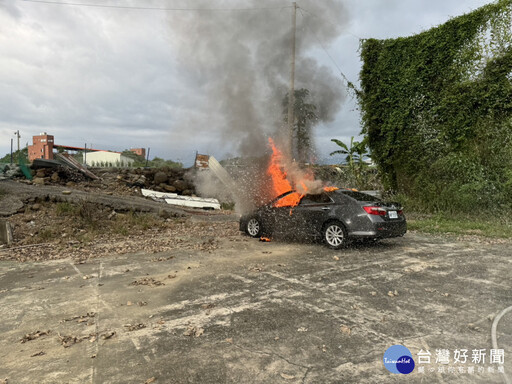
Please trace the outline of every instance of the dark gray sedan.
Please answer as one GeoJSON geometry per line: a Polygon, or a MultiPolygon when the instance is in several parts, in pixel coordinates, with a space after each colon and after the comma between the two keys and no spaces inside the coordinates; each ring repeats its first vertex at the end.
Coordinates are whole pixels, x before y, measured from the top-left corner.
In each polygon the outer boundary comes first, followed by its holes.
{"type": "Polygon", "coordinates": [[[274,232],[285,233],[297,237],[306,237],[321,238],[330,248],[339,249],[346,245],[349,239],[357,239],[376,240],[384,238],[403,236],[407,229],[406,221],[402,208],[399,203],[387,203],[371,195],[351,190],[338,189],[334,191],[311,195],[306,195],[301,198],[299,204],[293,207],[287,206],[281,206],[281,202],[287,199],[295,192],[291,191],[282,195],[251,213],[240,217],[240,230],[253,237],[271,236],[274,232]]]}

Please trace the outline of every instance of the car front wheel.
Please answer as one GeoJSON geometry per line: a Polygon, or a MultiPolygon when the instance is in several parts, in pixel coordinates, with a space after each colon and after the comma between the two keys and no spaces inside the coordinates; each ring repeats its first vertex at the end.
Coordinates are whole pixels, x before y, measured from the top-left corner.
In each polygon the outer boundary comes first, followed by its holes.
{"type": "Polygon", "coordinates": [[[262,226],[260,221],[255,217],[253,217],[248,220],[245,227],[245,231],[249,236],[254,237],[260,237],[262,233],[262,226]]]}
{"type": "Polygon", "coordinates": [[[333,249],[340,249],[346,245],[347,241],[347,233],[345,228],[342,223],[337,221],[327,223],[324,227],[323,234],[323,239],[327,246],[333,249]]]}

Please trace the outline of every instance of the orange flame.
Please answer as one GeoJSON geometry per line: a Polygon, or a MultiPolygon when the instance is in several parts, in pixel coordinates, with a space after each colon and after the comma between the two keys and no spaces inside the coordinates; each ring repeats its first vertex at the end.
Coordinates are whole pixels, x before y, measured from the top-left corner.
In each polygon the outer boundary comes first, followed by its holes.
{"type": "MultiPolygon", "coordinates": [[[[293,187],[287,178],[287,173],[282,169],[281,165],[283,161],[283,156],[281,151],[276,146],[272,138],[269,138],[269,143],[272,149],[272,153],[269,166],[266,172],[271,176],[273,190],[276,196],[278,196],[284,193],[292,191],[293,187]]],[[[276,207],[292,207],[297,206],[304,195],[297,192],[293,192],[279,200],[273,205],[276,207]]],[[[306,186],[302,183],[304,190],[307,191],[306,186]]]]}
{"type": "Polygon", "coordinates": [[[269,143],[272,149],[272,154],[267,172],[271,177],[272,182],[273,190],[276,196],[278,196],[282,194],[290,191],[293,189],[290,183],[286,178],[287,174],[281,168],[281,162],[283,157],[281,151],[276,147],[272,138],[269,138],[269,143]]]}
{"type": "Polygon", "coordinates": [[[298,193],[298,192],[294,192],[288,195],[287,195],[279,200],[273,205],[276,207],[293,207],[297,206],[304,195],[298,193]]]}
{"type": "MultiPolygon", "coordinates": [[[[278,196],[296,189],[299,191],[288,194],[274,203],[274,207],[294,207],[298,205],[305,194],[309,193],[309,189],[306,184],[315,180],[314,173],[310,170],[300,173],[301,180],[295,180],[295,185],[293,185],[288,178],[287,172],[283,169],[284,163],[283,154],[276,146],[272,138],[269,138],[269,144],[272,150],[272,153],[267,171],[267,173],[271,178],[273,192],[275,196],[278,196]]],[[[325,187],[322,189],[326,192],[331,192],[340,188],[334,187],[325,187]]],[[[292,211],[290,209],[290,215],[292,215],[292,211]]]]}

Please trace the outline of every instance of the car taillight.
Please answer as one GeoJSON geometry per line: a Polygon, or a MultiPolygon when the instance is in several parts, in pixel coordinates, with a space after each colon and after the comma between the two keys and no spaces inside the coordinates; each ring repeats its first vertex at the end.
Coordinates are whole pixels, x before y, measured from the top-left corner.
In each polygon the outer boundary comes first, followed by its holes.
{"type": "Polygon", "coordinates": [[[374,206],[363,206],[364,210],[369,214],[374,215],[385,216],[386,214],[386,210],[382,208],[374,206]]]}
{"type": "Polygon", "coordinates": [[[403,215],[403,210],[401,209],[399,210],[398,211],[398,215],[403,215]]]}

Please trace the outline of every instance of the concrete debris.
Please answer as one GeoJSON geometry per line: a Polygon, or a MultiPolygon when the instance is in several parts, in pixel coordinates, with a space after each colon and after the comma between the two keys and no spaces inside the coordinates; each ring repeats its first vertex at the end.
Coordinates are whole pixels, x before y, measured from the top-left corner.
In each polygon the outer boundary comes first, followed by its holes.
{"type": "Polygon", "coordinates": [[[24,211],[24,203],[18,197],[13,194],[9,194],[0,199],[0,216],[11,216],[17,213],[20,213],[24,211]]]}
{"type": "Polygon", "coordinates": [[[34,354],[29,357],[33,357],[42,356],[46,354],[44,351],[40,351],[40,352],[34,354]]]}
{"type": "Polygon", "coordinates": [[[94,180],[98,180],[100,178],[86,168],[70,155],[62,154],[59,153],[55,155],[58,161],[68,166],[81,172],[90,178],[94,180]]]}
{"type": "Polygon", "coordinates": [[[213,198],[205,198],[186,196],[182,196],[175,193],[161,192],[152,190],[144,189],[140,189],[143,196],[151,198],[156,201],[164,201],[171,205],[182,206],[194,208],[211,209],[219,209],[221,208],[220,204],[218,200],[213,198]]]}
{"type": "Polygon", "coordinates": [[[42,168],[57,168],[61,166],[61,163],[55,160],[47,159],[33,159],[31,168],[36,170],[42,168]]]}
{"type": "Polygon", "coordinates": [[[231,176],[213,156],[210,156],[208,160],[208,167],[222,183],[225,187],[227,191],[231,194],[231,197],[235,199],[237,198],[236,193],[239,189],[233,178],[231,176]]]}
{"type": "Polygon", "coordinates": [[[150,384],[156,381],[156,377],[152,377],[148,379],[143,383],[146,384],[150,384]]]}
{"type": "Polygon", "coordinates": [[[6,220],[0,220],[0,244],[2,244],[11,245],[13,241],[13,237],[11,224],[6,220]]]}
{"type": "Polygon", "coordinates": [[[57,184],[64,185],[67,183],[81,183],[85,182],[89,180],[87,176],[81,172],[73,168],[71,168],[65,165],[59,165],[56,167],[48,168],[50,167],[34,169],[31,171],[34,176],[33,183],[36,184],[43,184],[47,185],[52,184],[57,184]]]}
{"type": "Polygon", "coordinates": [[[18,165],[12,164],[14,165],[6,165],[1,169],[0,170],[0,180],[5,179],[10,179],[24,176],[21,170],[21,169],[18,165]]]}
{"type": "Polygon", "coordinates": [[[287,380],[291,380],[295,379],[295,376],[286,374],[284,373],[280,373],[280,376],[285,379],[287,380]]]}
{"type": "Polygon", "coordinates": [[[166,197],[167,198],[172,198],[178,196],[177,194],[173,193],[168,193],[151,190],[145,189],[141,189],[141,192],[143,196],[152,198],[153,200],[158,201],[164,201],[166,197]]]}
{"type": "Polygon", "coordinates": [[[166,203],[172,205],[188,207],[194,208],[209,209],[215,209],[219,210],[221,207],[220,203],[217,199],[211,198],[203,198],[183,196],[175,196],[177,197],[169,198],[165,199],[166,203]]]}

